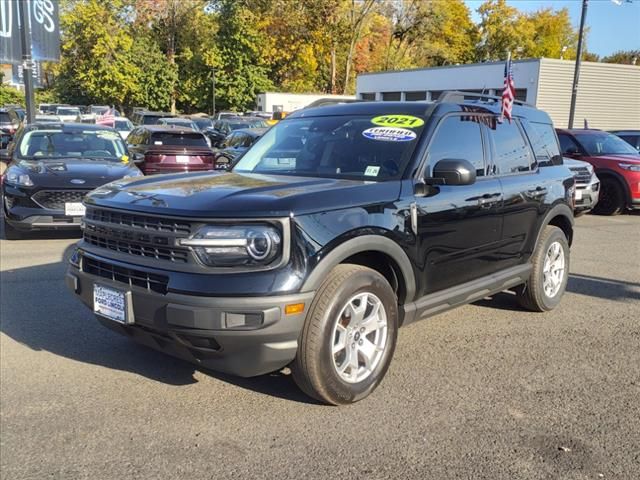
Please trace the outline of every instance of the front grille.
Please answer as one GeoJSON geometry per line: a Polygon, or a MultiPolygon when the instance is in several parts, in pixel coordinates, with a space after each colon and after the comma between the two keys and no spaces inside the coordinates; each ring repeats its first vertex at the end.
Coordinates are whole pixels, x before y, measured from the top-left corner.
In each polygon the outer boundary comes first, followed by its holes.
{"type": "Polygon", "coordinates": [[[591,179],[591,173],[587,167],[571,167],[570,169],[572,172],[577,183],[582,184],[588,184],[591,179]]]}
{"type": "Polygon", "coordinates": [[[185,222],[95,208],[90,206],[85,214],[84,240],[91,245],[124,254],[178,263],[188,263],[191,257],[188,248],[177,246],[177,238],[187,238],[191,231],[190,223],[185,222]]]}
{"type": "Polygon", "coordinates": [[[65,206],[65,203],[77,203],[82,202],[85,196],[91,190],[40,190],[32,196],[32,200],[44,209],[64,210],[65,206]]]}
{"type": "Polygon", "coordinates": [[[87,273],[131,286],[141,287],[147,290],[162,294],[166,294],[168,289],[168,277],[149,273],[129,268],[121,267],[87,257],[83,255],[82,260],[82,270],[87,273]]]}
{"type": "Polygon", "coordinates": [[[144,229],[162,232],[179,233],[188,236],[191,231],[191,226],[189,223],[146,216],[93,208],[88,208],[85,216],[85,220],[92,220],[100,222],[144,229]]]}

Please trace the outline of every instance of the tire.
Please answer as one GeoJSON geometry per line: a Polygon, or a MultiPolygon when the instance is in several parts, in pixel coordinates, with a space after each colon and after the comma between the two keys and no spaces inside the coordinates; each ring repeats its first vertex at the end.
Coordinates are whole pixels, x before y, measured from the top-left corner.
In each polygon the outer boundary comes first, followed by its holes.
{"type": "Polygon", "coordinates": [[[605,215],[609,216],[621,214],[625,207],[625,193],[622,186],[619,181],[611,178],[605,178],[601,180],[601,188],[598,202],[594,208],[593,212],[599,215],[605,215]]]}
{"type": "Polygon", "coordinates": [[[23,238],[23,234],[8,223],[3,216],[2,223],[3,221],[4,238],[7,240],[19,240],[23,238]]]}
{"type": "Polygon", "coordinates": [[[529,280],[520,290],[516,292],[520,305],[529,310],[539,312],[549,311],[555,308],[560,302],[566,288],[570,264],[570,252],[568,243],[563,231],[559,228],[554,226],[547,226],[544,230],[532,257],[533,268],[529,280]],[[545,270],[548,270],[547,257],[555,255],[557,245],[561,248],[558,259],[562,261],[562,274],[545,276],[545,270]],[[550,288],[553,283],[554,287],[550,288]]]}
{"type": "Polygon", "coordinates": [[[378,386],[386,373],[394,352],[397,338],[398,322],[397,297],[386,279],[376,271],[359,265],[342,264],[333,269],[318,291],[310,307],[304,326],[300,335],[297,355],[291,366],[293,377],[298,386],[308,395],[324,403],[335,405],[350,404],[365,398],[378,386]],[[363,317],[370,320],[366,328],[359,324],[363,317]],[[365,333],[375,325],[379,326],[377,330],[365,333]],[[376,305],[380,309],[374,314],[376,305]],[[381,327],[386,320],[386,328],[381,327]],[[364,367],[368,362],[369,370],[364,367]]]}

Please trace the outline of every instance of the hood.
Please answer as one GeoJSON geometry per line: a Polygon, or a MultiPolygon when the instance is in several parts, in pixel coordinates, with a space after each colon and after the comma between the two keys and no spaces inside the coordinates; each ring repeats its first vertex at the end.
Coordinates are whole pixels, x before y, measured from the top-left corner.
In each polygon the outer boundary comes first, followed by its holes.
{"type": "Polygon", "coordinates": [[[382,182],[378,183],[361,181],[271,175],[208,172],[200,173],[166,175],[125,180],[107,185],[91,193],[85,201],[91,204],[150,213],[192,217],[282,217],[359,206],[392,202],[399,197],[400,181],[382,182]]]}
{"type": "Polygon", "coordinates": [[[636,163],[640,163],[640,155],[628,154],[618,154],[614,155],[607,155],[593,156],[585,157],[585,160],[587,160],[591,163],[595,163],[599,161],[608,162],[636,163]]]}
{"type": "Polygon", "coordinates": [[[138,169],[133,164],[102,160],[72,159],[65,160],[45,160],[37,161],[25,160],[21,161],[16,165],[27,174],[36,186],[54,188],[65,188],[92,189],[121,178],[138,169]]]}

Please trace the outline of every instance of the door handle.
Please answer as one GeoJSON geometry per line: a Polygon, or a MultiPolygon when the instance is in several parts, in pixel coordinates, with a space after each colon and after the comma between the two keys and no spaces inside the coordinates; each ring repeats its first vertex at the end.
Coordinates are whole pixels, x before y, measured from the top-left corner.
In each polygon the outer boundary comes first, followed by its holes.
{"type": "Polygon", "coordinates": [[[532,190],[528,190],[527,192],[529,196],[534,198],[541,197],[547,194],[548,192],[547,188],[541,187],[536,187],[538,188],[532,190]]]}
{"type": "Polygon", "coordinates": [[[502,193],[492,193],[490,194],[485,194],[477,198],[477,202],[480,207],[486,208],[491,206],[502,201],[502,193]]]}

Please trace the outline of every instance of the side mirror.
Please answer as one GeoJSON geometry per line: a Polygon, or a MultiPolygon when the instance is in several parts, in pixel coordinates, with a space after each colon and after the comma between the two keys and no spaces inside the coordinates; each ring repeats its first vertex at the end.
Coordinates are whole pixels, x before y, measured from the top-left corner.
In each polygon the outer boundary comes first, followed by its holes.
{"type": "Polygon", "coordinates": [[[8,149],[1,149],[0,152],[0,161],[4,162],[8,162],[7,163],[11,161],[11,156],[8,149]]]}
{"type": "Polygon", "coordinates": [[[429,184],[456,185],[470,185],[476,182],[476,169],[469,161],[462,159],[444,159],[437,162],[433,169],[432,178],[425,180],[429,184]]]}
{"type": "Polygon", "coordinates": [[[140,153],[134,153],[133,156],[133,163],[136,164],[140,164],[144,162],[145,158],[144,154],[140,153]]]}

